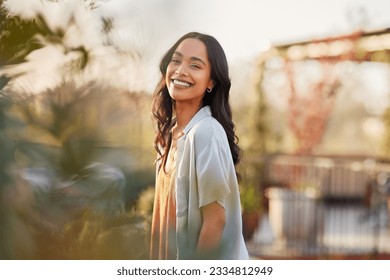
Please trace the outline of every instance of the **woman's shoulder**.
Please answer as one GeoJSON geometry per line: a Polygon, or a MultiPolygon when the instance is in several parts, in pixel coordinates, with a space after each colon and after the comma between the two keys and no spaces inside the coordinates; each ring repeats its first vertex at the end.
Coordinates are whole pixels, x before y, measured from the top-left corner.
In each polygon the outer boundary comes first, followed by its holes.
{"type": "Polygon", "coordinates": [[[193,139],[194,137],[195,141],[211,141],[212,139],[216,139],[219,141],[223,140],[226,136],[226,134],[222,126],[214,117],[210,116],[200,121],[196,124],[194,126],[191,130],[190,133],[193,139]]]}

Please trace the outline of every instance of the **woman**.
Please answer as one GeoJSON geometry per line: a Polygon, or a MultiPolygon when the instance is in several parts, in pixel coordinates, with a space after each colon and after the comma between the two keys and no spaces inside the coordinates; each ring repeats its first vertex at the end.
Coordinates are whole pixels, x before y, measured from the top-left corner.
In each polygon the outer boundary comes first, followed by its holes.
{"type": "Polygon", "coordinates": [[[156,184],[156,192],[152,225],[151,252],[151,259],[249,259],[242,234],[242,227],[239,194],[235,166],[240,160],[240,150],[236,142],[229,101],[230,82],[226,57],[222,48],[214,37],[207,35],[193,32],[185,35],[176,42],[167,52],[160,63],[162,78],[154,94],[153,107],[153,114],[157,127],[157,131],[154,143],[158,154],[156,184]]]}

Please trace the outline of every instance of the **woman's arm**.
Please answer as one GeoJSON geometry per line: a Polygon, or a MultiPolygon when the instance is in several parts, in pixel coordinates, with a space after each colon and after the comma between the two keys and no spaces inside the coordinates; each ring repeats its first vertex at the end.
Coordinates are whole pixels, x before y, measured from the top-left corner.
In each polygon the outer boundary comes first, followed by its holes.
{"type": "Polygon", "coordinates": [[[216,202],[201,207],[202,220],[202,224],[200,233],[197,245],[197,251],[199,258],[204,259],[204,258],[208,259],[213,257],[218,251],[222,234],[225,224],[225,209],[221,205],[216,202]]]}

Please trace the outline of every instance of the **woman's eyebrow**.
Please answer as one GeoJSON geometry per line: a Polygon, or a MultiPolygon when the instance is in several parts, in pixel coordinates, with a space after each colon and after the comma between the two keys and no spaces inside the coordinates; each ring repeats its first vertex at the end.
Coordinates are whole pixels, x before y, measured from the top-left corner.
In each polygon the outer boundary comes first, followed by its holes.
{"type": "MultiPolygon", "coordinates": [[[[191,59],[189,60],[201,62],[204,66],[205,65],[207,64],[201,59],[197,57],[194,56],[189,58],[191,59]]],[[[176,51],[175,50],[174,55],[176,55],[182,57],[184,56],[180,53],[181,52],[176,51]]]]}
{"type": "Polygon", "coordinates": [[[197,57],[191,57],[192,62],[193,61],[197,61],[200,62],[204,65],[206,66],[206,63],[201,59],[197,57]]]}

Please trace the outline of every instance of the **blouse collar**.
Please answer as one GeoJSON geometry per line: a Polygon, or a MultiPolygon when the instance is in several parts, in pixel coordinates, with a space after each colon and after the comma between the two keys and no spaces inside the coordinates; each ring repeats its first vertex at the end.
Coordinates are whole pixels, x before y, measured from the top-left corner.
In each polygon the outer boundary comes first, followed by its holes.
{"type": "Polygon", "coordinates": [[[186,134],[187,134],[190,129],[197,123],[202,120],[211,116],[212,116],[210,106],[204,106],[194,115],[183,131],[185,135],[186,134]]]}

